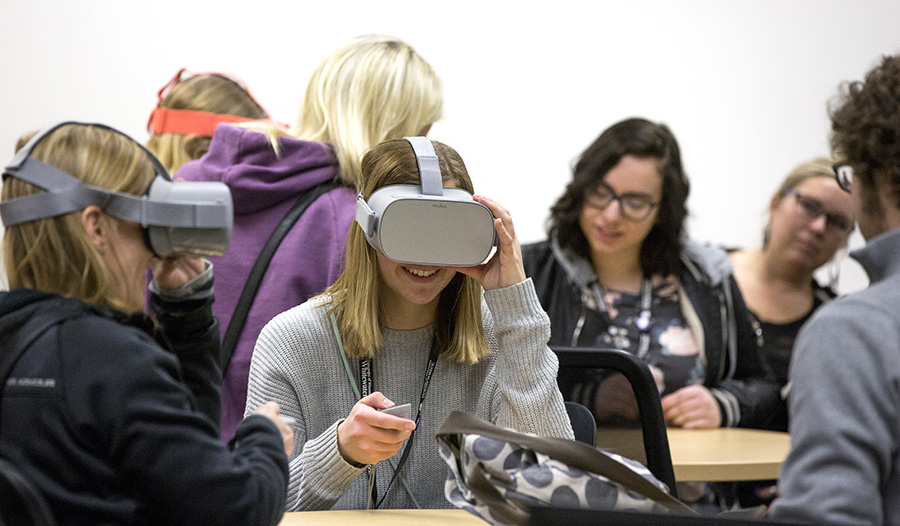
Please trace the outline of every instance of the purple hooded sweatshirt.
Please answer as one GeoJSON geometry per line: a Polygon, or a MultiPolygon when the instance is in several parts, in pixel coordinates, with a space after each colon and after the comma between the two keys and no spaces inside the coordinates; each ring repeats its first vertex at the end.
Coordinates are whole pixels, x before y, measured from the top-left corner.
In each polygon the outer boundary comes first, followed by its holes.
{"type": "MultiPolygon", "coordinates": [[[[189,181],[216,181],[225,183],[231,190],[234,203],[234,226],[229,248],[222,256],[209,258],[214,264],[216,300],[213,305],[213,313],[220,321],[223,336],[252,267],[269,236],[301,194],[317,184],[338,177],[339,167],[330,145],[287,138],[280,139],[280,153],[277,157],[266,135],[220,123],[216,128],[209,151],[201,159],[187,163],[177,171],[174,178],[189,181]]],[[[263,326],[278,314],[302,303],[321,292],[335,281],[341,272],[347,233],[355,215],[356,191],[342,187],[325,193],[309,206],[275,252],[252,306],[223,380],[221,437],[226,441],[231,439],[244,414],[247,395],[248,373],[254,345],[263,326]]]]}

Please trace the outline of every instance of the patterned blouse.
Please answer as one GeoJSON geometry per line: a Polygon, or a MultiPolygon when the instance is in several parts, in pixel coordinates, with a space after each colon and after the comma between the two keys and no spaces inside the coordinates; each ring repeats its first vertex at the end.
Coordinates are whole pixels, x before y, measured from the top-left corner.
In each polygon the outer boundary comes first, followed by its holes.
{"type": "MultiPolygon", "coordinates": [[[[649,348],[642,358],[648,365],[656,380],[661,396],[669,394],[685,386],[703,383],[706,373],[706,361],[690,327],[682,314],[678,278],[671,276],[653,278],[649,348]]],[[[589,311],[579,337],[579,346],[589,346],[620,349],[640,356],[642,331],[637,327],[641,311],[641,293],[604,290],[604,298],[609,309],[610,324],[606,324],[606,319],[593,294],[587,293],[584,298],[589,311]]],[[[611,375],[606,371],[589,371],[563,388],[565,394],[571,394],[573,399],[593,408],[595,404],[595,394],[600,384],[611,375]]]]}

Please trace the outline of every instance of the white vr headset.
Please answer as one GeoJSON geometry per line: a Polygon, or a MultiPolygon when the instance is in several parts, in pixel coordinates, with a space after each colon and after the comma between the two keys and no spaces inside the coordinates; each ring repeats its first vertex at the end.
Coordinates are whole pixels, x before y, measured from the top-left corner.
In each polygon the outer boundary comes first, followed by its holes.
{"type": "Polygon", "coordinates": [[[374,191],[367,202],[361,194],[357,198],[356,221],[362,228],[369,245],[390,259],[400,263],[456,267],[475,266],[486,262],[497,242],[492,213],[487,207],[473,200],[472,195],[463,189],[443,188],[439,163],[431,141],[424,137],[404,137],[412,146],[416,156],[421,181],[421,185],[389,185],[374,191]]]}
{"type": "Polygon", "coordinates": [[[82,183],[67,173],[31,157],[32,152],[36,145],[55,129],[67,124],[82,124],[103,128],[127,137],[124,133],[102,124],[63,122],[42,130],[20,149],[3,171],[3,179],[14,177],[39,187],[47,191],[0,203],[0,219],[6,227],[43,218],[57,216],[84,209],[91,205],[97,205],[107,214],[121,219],[140,223],[143,228],[145,244],[158,257],[176,257],[186,255],[210,256],[221,255],[228,248],[233,224],[233,205],[229,188],[221,182],[187,182],[173,183],[166,169],[152,153],[135,141],[147,154],[156,174],[145,195],[139,196],[112,191],[82,183]]]}

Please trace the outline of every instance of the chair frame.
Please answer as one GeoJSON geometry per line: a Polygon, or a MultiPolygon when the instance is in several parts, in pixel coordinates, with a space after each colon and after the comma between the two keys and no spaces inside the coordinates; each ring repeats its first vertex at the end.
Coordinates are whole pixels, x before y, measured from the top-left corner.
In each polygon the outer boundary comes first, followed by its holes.
{"type": "Polygon", "coordinates": [[[654,378],[647,364],[632,354],[622,350],[606,348],[550,346],[557,356],[561,367],[599,368],[616,370],[625,376],[631,385],[637,402],[648,469],[660,480],[669,486],[671,494],[677,497],[674,472],[666,429],[666,424],[662,410],[659,392],[654,378]]]}

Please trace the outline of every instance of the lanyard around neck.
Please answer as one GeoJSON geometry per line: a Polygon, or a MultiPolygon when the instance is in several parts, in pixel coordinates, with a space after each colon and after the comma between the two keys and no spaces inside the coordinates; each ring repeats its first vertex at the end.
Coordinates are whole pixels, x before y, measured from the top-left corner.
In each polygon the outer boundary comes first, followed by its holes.
{"type": "MultiPolygon", "coordinates": [[[[650,342],[650,329],[652,326],[652,283],[649,277],[645,276],[642,280],[641,286],[640,313],[635,323],[636,327],[640,332],[640,339],[637,357],[642,358],[649,352],[650,342]]],[[[592,287],[595,295],[598,309],[605,318],[607,329],[611,328],[613,324],[612,319],[609,313],[610,309],[605,297],[606,290],[597,280],[592,287]]]]}
{"type": "MultiPolygon", "coordinates": [[[[357,398],[362,398],[361,391],[354,378],[349,364],[335,316],[330,316],[333,332],[339,349],[339,353],[352,389],[357,398]]],[[[396,468],[392,459],[388,459],[389,464],[394,468],[394,473],[389,483],[388,488],[398,476],[406,492],[417,509],[422,509],[402,475],[398,475],[408,456],[415,431],[414,429],[409,438],[403,454],[396,468]]],[[[421,412],[423,404],[438,357],[437,345],[433,342],[430,354],[422,391],[420,398],[415,422],[417,430],[421,417],[421,412]]],[[[371,489],[367,492],[373,501],[377,502],[376,506],[381,503],[374,498],[376,490],[374,486],[374,479],[373,466],[368,466],[367,471],[369,477],[371,489]]],[[[370,391],[372,387],[371,372],[371,361],[368,360],[369,381],[364,383],[362,376],[362,363],[361,367],[360,384],[368,383],[370,391]]],[[[381,500],[388,494],[386,489],[381,500]]]]}
{"type": "MultiPolygon", "coordinates": [[[[436,343],[433,343],[431,349],[423,381],[423,385],[417,407],[417,411],[415,421],[418,427],[424,402],[438,358],[438,353],[436,343]]],[[[362,397],[367,396],[373,392],[373,388],[372,359],[364,359],[359,361],[360,381],[360,393],[362,397]]]]}
{"type": "MultiPolygon", "coordinates": [[[[388,484],[383,493],[381,499],[377,499],[377,489],[375,482],[374,469],[369,468],[370,488],[369,495],[374,503],[374,509],[379,508],[387,494],[389,489],[407,461],[417,429],[420,423],[423,405],[437,361],[438,355],[436,341],[433,341],[425,374],[421,393],[415,418],[416,428],[412,431],[399,461],[388,484]]],[[[371,393],[373,388],[371,359],[360,360],[360,386],[363,397],[371,393]]]]}

